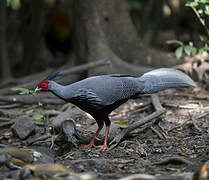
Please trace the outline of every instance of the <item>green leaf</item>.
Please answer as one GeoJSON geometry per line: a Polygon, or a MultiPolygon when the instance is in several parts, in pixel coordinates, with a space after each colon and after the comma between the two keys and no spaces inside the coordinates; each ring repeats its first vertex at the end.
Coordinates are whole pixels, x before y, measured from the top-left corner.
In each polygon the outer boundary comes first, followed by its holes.
{"type": "Polygon", "coordinates": [[[184,48],[184,53],[185,51],[186,55],[190,56],[192,51],[192,47],[188,45],[187,44],[184,48]]]}
{"type": "Polygon", "coordinates": [[[34,113],[34,109],[29,109],[31,110],[27,110],[25,113],[26,115],[27,113],[27,115],[32,113],[33,111],[34,113]]]}
{"type": "Polygon", "coordinates": [[[193,46],[193,42],[190,41],[189,44],[189,46],[193,46]]]}
{"type": "Polygon", "coordinates": [[[201,54],[205,51],[204,48],[200,48],[198,52],[200,54],[201,54]]]}
{"type": "Polygon", "coordinates": [[[176,129],[178,131],[182,131],[183,128],[181,127],[176,129]]]}
{"type": "Polygon", "coordinates": [[[204,13],[209,16],[209,10],[205,10],[204,13]]]}
{"type": "Polygon", "coordinates": [[[121,121],[116,122],[116,124],[123,125],[125,124],[124,119],[119,120],[121,121]]]}
{"type": "Polygon", "coordinates": [[[200,3],[204,4],[209,3],[209,0],[199,0],[200,3]]]}
{"type": "Polygon", "coordinates": [[[41,114],[36,114],[32,116],[31,119],[35,120],[39,120],[43,118],[44,116],[41,114]]]}
{"type": "Polygon", "coordinates": [[[182,47],[178,47],[175,52],[177,59],[180,59],[182,55],[183,51],[183,47],[181,46],[182,47]]]}
{"type": "Polygon", "coordinates": [[[34,94],[35,92],[35,90],[29,90],[29,94],[34,94]]]}
{"type": "Polygon", "coordinates": [[[183,42],[176,40],[169,40],[165,43],[170,44],[177,44],[181,46],[185,45],[183,43],[183,42]]]}
{"type": "Polygon", "coordinates": [[[199,14],[203,14],[204,11],[201,9],[199,9],[198,12],[199,14]]]}
{"type": "Polygon", "coordinates": [[[207,40],[207,36],[203,35],[200,35],[200,39],[202,42],[206,42],[207,40]]]}
{"type": "Polygon", "coordinates": [[[197,48],[193,47],[192,47],[191,51],[192,55],[193,56],[197,54],[197,48]]]}
{"type": "Polygon", "coordinates": [[[18,88],[14,87],[16,88],[11,88],[12,91],[20,91],[19,95],[20,94],[33,94],[34,92],[34,90],[30,90],[25,88],[20,88],[16,87],[18,88]]]}
{"type": "Polygon", "coordinates": [[[29,94],[30,92],[30,90],[25,88],[11,88],[12,91],[20,91],[19,95],[20,94],[29,94]]]}
{"type": "Polygon", "coordinates": [[[197,7],[198,6],[198,2],[189,2],[185,4],[187,5],[185,6],[193,7],[197,7]]]}

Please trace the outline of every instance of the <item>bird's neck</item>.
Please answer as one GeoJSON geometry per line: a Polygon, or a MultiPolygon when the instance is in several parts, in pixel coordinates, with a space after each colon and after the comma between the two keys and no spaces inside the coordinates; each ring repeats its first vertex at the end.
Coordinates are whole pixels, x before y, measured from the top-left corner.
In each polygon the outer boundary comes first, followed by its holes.
{"type": "Polygon", "coordinates": [[[54,94],[60,98],[65,100],[65,86],[59,84],[53,81],[50,81],[48,89],[50,90],[48,91],[50,91],[54,94]]]}

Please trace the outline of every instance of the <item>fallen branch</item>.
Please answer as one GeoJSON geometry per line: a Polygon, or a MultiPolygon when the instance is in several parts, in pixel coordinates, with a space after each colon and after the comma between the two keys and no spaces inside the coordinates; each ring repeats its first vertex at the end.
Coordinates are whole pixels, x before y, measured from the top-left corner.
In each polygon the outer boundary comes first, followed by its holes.
{"type": "Polygon", "coordinates": [[[20,104],[38,104],[40,101],[43,104],[62,104],[66,102],[49,93],[39,93],[41,94],[31,95],[16,95],[4,96],[0,96],[0,101],[5,102],[11,104],[15,103],[15,104],[19,103],[20,104]]]}
{"type": "Polygon", "coordinates": [[[152,99],[152,103],[156,111],[154,112],[150,115],[137,121],[121,131],[120,134],[119,134],[111,141],[110,145],[114,145],[109,149],[112,149],[116,147],[120,142],[127,134],[128,133],[141,126],[147,123],[152,121],[152,120],[157,118],[161,116],[165,111],[165,109],[161,106],[160,101],[158,95],[154,94],[153,93],[151,97],[152,99]]]}

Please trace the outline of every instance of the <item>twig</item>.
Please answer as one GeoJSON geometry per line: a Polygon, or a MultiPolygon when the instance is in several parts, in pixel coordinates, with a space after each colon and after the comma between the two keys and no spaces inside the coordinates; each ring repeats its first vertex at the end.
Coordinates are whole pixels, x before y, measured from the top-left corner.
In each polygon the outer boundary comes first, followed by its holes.
{"type": "Polygon", "coordinates": [[[60,114],[62,112],[55,110],[47,110],[42,113],[42,114],[50,116],[56,116],[60,114]]]}
{"type": "Polygon", "coordinates": [[[120,142],[127,134],[128,133],[131,131],[132,131],[137,128],[161,116],[165,111],[165,109],[161,106],[160,101],[158,95],[154,94],[153,93],[151,97],[152,99],[152,103],[156,111],[151,114],[148,116],[137,121],[121,131],[111,142],[110,145],[114,145],[109,149],[112,149],[116,147],[120,142]]]}
{"type": "Polygon", "coordinates": [[[169,136],[168,137],[168,133],[161,125],[159,121],[158,125],[160,129],[161,129],[163,133],[162,133],[165,138],[167,139],[169,136]]]}
{"type": "Polygon", "coordinates": [[[153,127],[149,127],[153,130],[152,131],[156,133],[160,139],[164,139],[163,135],[156,129],[153,127]]]}
{"type": "Polygon", "coordinates": [[[95,158],[91,158],[89,159],[77,159],[72,161],[73,164],[85,163],[83,162],[87,163],[94,162],[99,163],[104,162],[108,162],[116,164],[123,164],[132,163],[135,161],[132,159],[125,160],[120,158],[116,159],[111,159],[99,158],[101,159],[95,158]]]}
{"type": "Polygon", "coordinates": [[[12,108],[10,109],[15,108],[22,106],[19,104],[11,104],[7,105],[8,104],[4,105],[0,105],[0,109],[9,109],[12,108]]]}
{"type": "Polygon", "coordinates": [[[165,102],[161,103],[163,104],[163,106],[174,108],[188,109],[195,109],[198,107],[196,106],[197,107],[193,107],[186,105],[182,105],[170,104],[165,102]]]}
{"type": "Polygon", "coordinates": [[[52,137],[50,136],[52,135],[45,135],[40,137],[39,137],[35,139],[28,141],[27,145],[31,145],[37,142],[45,140],[52,137]]]}
{"type": "Polygon", "coordinates": [[[4,121],[5,122],[6,121],[7,122],[11,120],[10,118],[2,117],[0,117],[0,121],[4,121]]]}
{"type": "Polygon", "coordinates": [[[172,130],[177,129],[182,127],[191,119],[186,119],[182,124],[175,126],[167,130],[169,131],[166,132],[174,131],[172,130]]]}
{"type": "Polygon", "coordinates": [[[9,127],[14,124],[14,121],[10,121],[8,122],[0,123],[0,127],[9,127]]]}
{"type": "Polygon", "coordinates": [[[197,126],[196,124],[195,126],[196,122],[195,121],[204,117],[208,115],[209,114],[209,110],[208,112],[206,112],[196,117],[192,117],[191,119],[191,117],[187,119],[181,124],[173,127],[168,130],[167,132],[169,132],[175,129],[182,127],[189,121],[192,119],[193,119],[192,122],[193,120],[193,124],[197,130],[201,132],[201,129],[198,127],[197,126]]]}
{"type": "Polygon", "coordinates": [[[196,122],[197,118],[193,117],[192,116],[189,112],[189,116],[192,121],[193,124],[196,129],[200,132],[202,132],[202,130],[198,127],[196,122]]]}
{"type": "Polygon", "coordinates": [[[205,22],[205,21],[200,15],[195,7],[191,6],[191,7],[195,13],[201,23],[205,29],[208,35],[209,35],[209,30],[205,22]]]}
{"type": "Polygon", "coordinates": [[[209,112],[204,112],[206,113],[200,114],[200,115],[196,117],[192,117],[192,120],[194,125],[197,130],[201,132],[201,129],[197,126],[196,121],[197,120],[201,118],[203,118],[209,114],[209,112]]]}

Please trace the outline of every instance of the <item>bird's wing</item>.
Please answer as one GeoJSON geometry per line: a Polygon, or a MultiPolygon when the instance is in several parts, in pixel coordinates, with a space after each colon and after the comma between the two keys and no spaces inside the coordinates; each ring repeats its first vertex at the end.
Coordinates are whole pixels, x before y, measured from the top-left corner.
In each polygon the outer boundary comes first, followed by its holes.
{"type": "Polygon", "coordinates": [[[80,89],[78,89],[74,96],[71,98],[74,102],[76,99],[76,101],[88,103],[93,105],[97,105],[101,103],[102,101],[93,91],[92,89],[82,88],[80,89]]]}

